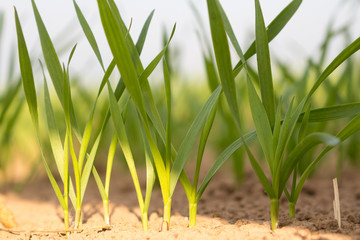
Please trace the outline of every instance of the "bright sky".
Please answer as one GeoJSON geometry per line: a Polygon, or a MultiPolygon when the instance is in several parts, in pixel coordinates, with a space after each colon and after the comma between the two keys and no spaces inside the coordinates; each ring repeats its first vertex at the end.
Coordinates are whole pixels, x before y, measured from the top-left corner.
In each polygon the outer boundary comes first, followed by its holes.
{"type": "MultiPolygon", "coordinates": [[[[182,70],[183,76],[198,75],[204,73],[201,55],[201,47],[196,35],[197,24],[188,3],[190,0],[115,0],[127,24],[133,19],[131,34],[136,39],[144,22],[151,10],[155,9],[155,13],[144,48],[142,58],[146,66],[161,49],[162,32],[164,27],[170,32],[173,24],[177,22],[177,28],[171,47],[178,49],[180,59],[176,62],[178,67],[182,70]]],[[[345,22],[352,21],[352,41],[360,36],[359,18],[360,14],[360,5],[357,0],[304,0],[295,16],[270,46],[272,54],[284,62],[302,66],[305,62],[306,57],[317,56],[320,43],[325,34],[326,28],[332,16],[336,16],[336,26],[340,26],[345,22]]],[[[82,72],[86,77],[93,78],[97,76],[101,77],[101,70],[89,45],[83,36],[80,26],[77,20],[72,0],[36,0],[40,13],[57,49],[61,48],[65,40],[70,40],[71,46],[78,42],[78,47],[73,59],[72,68],[75,73],[82,72]]],[[[2,69],[4,68],[10,47],[16,40],[14,22],[13,5],[18,10],[27,43],[32,55],[35,59],[39,57],[40,45],[31,5],[31,1],[17,0],[0,0],[0,10],[6,14],[5,25],[6,39],[1,49],[2,69]]],[[[254,0],[222,0],[221,2],[232,24],[243,50],[246,50],[254,34],[254,0]]],[[[96,0],[76,0],[90,24],[97,40],[106,66],[111,59],[99,18],[96,0]]],[[[262,0],[261,3],[266,23],[268,24],[290,1],[286,0],[268,1],[262,0]]],[[[206,4],[206,0],[193,0],[194,4],[200,11],[207,28],[208,24],[206,4]]],[[[332,59],[345,45],[340,38],[332,48],[332,59]]],[[[66,61],[68,52],[60,59],[66,61]]]]}

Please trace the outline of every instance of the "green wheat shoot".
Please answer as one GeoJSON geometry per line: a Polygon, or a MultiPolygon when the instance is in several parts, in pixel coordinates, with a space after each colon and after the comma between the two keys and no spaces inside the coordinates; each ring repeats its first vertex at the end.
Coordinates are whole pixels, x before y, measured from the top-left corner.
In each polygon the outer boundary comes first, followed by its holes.
{"type": "MultiPolygon", "coordinates": [[[[300,125],[297,124],[301,113],[306,110],[305,116],[310,115],[310,98],[316,90],[321,84],[341,63],[359,49],[359,39],[354,42],[338,56],[320,76],[308,94],[300,102],[296,107],[293,100],[285,104],[286,108],[284,118],[282,112],[283,103],[280,97],[277,101],[275,98],[272,76],[268,43],[269,41],[269,33],[266,29],[260,5],[259,0],[255,0],[256,39],[255,44],[257,59],[258,75],[261,97],[259,97],[247,67],[246,59],[243,54],[232,32],[231,26],[225,16],[220,4],[217,0],[208,0],[209,17],[216,60],[220,77],[228,103],[233,114],[234,119],[239,123],[239,112],[237,104],[237,95],[235,88],[229,49],[227,37],[229,37],[241,60],[241,69],[245,69],[246,73],[250,107],[257,136],[266,159],[270,172],[270,177],[271,181],[269,181],[258,162],[245,143],[245,147],[254,170],[270,199],[271,211],[271,228],[274,229],[278,227],[279,204],[279,200],[283,192],[289,177],[303,154],[316,145],[323,143],[330,149],[339,143],[340,139],[326,133],[318,132],[313,133],[303,136],[298,144],[294,148],[286,150],[290,140],[293,136],[300,125]]],[[[292,3],[298,5],[301,1],[294,0],[292,3]]],[[[241,134],[240,124],[238,124],[239,128],[241,134]]]]}

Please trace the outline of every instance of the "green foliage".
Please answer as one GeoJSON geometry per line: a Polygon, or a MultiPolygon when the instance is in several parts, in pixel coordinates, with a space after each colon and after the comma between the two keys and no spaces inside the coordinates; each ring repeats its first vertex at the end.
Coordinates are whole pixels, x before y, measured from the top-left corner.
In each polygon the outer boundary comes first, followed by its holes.
{"type": "MultiPolygon", "coordinates": [[[[154,13],[149,14],[136,42],[113,0],[97,0],[100,19],[112,57],[108,66],[102,56],[95,35],[76,1],[73,2],[80,26],[103,72],[103,76],[95,94],[79,88],[70,73],[71,60],[76,52],[76,44],[72,49],[66,63],[62,63],[43,22],[34,0],[31,0],[46,68],[40,63],[44,79],[43,100],[45,109],[41,108],[28,49],[16,9],[15,13],[21,81],[9,86],[7,93],[1,98],[0,125],[11,129],[14,120],[19,114],[22,102],[15,104],[22,82],[26,100],[35,130],[43,165],[64,213],[65,228],[69,228],[69,198],[75,211],[75,229],[81,224],[81,210],[89,178],[93,175],[103,202],[105,223],[110,224],[109,206],[111,174],[118,144],[122,152],[133,182],[139,205],[144,230],[148,230],[148,212],[152,193],[156,180],[158,180],[163,200],[164,213],[162,229],[169,228],[173,195],[179,180],[189,201],[189,227],[196,225],[197,205],[210,182],[217,172],[234,153],[237,161],[235,165],[238,176],[243,176],[244,153],[246,152],[251,165],[270,200],[272,230],[277,227],[279,212],[279,200],[284,192],[289,202],[289,213],[294,218],[296,204],[304,183],[325,154],[360,130],[359,117],[360,104],[357,99],[353,80],[355,64],[348,59],[360,49],[360,38],[350,42],[345,48],[328,66],[324,67],[327,48],[333,36],[346,32],[345,28],[334,33],[330,27],[323,44],[322,55],[319,62],[308,60],[307,69],[299,78],[292,73],[287,65],[277,62],[282,78],[280,83],[273,80],[269,43],[279,34],[293,16],[301,4],[302,0],[293,0],[266,26],[259,0],[255,0],[255,39],[244,54],[226,14],[218,0],[207,0],[211,38],[211,42],[206,39],[206,33],[202,21],[198,20],[201,27],[199,37],[206,42],[203,55],[210,93],[196,96],[186,95],[182,106],[190,115],[186,118],[178,115],[177,95],[174,90],[177,72],[169,50],[175,32],[176,24],[169,35],[164,34],[164,46],[145,67],[140,58],[154,13]],[[200,179],[201,166],[211,138],[222,143],[221,152],[211,166],[204,179],[200,179]],[[148,79],[161,64],[164,86],[158,87],[151,85],[148,79]],[[138,176],[140,163],[145,164],[146,172],[145,194],[142,190],[138,176]],[[106,155],[104,180],[95,162],[102,152],[106,155]],[[192,158],[196,162],[192,183],[184,168],[192,158]],[[78,98],[83,98],[90,112],[86,121],[79,109],[78,98]],[[334,71],[346,61],[345,69],[338,81],[330,81],[334,71]],[[326,103],[317,100],[315,94],[320,87],[326,90],[326,103]],[[249,145],[257,139],[262,153],[254,155],[249,145]],[[212,131],[226,129],[229,135],[212,136],[212,131]],[[56,98],[49,89],[46,72],[50,75],[56,98]],[[239,60],[233,64],[230,50],[232,45],[239,60]],[[109,81],[112,73],[118,71],[121,77],[114,82],[109,81]],[[8,106],[12,104],[16,105],[13,115],[7,116],[8,106]],[[256,54],[256,67],[251,66],[248,60],[256,54]],[[261,160],[263,156],[270,173],[268,177],[261,160]],[[39,116],[44,111],[46,124],[42,125],[39,116]],[[50,146],[52,155],[46,155],[46,142],[50,146]],[[315,148],[321,149],[321,153],[314,158],[315,148]],[[62,185],[56,181],[55,174],[59,174],[62,185]],[[311,77],[313,72],[318,76],[313,83],[311,77]],[[340,122],[344,119],[352,118],[351,122],[340,122]],[[250,127],[255,127],[253,131],[244,132],[250,127]],[[51,169],[52,161],[58,170],[51,169]],[[313,127],[317,123],[321,123],[323,127],[313,127]],[[192,104],[193,99],[202,104],[192,104]],[[61,103],[57,109],[54,101],[61,103]],[[102,91],[107,88],[104,99],[102,91]],[[336,126],[334,131],[327,126],[336,126]],[[252,119],[248,122],[251,113],[252,119]]],[[[9,130],[3,135],[5,140],[9,134],[9,130]]],[[[193,6],[195,16],[199,18],[197,11],[193,6]]],[[[0,14],[0,35],[2,27],[0,14]]]]}
{"type": "MultiPolygon", "coordinates": [[[[275,101],[268,43],[268,35],[265,25],[259,1],[255,0],[255,26],[256,38],[255,43],[257,58],[257,66],[260,85],[261,99],[258,95],[251,77],[252,74],[248,71],[246,60],[236,40],[226,17],[221,17],[220,4],[217,0],[208,0],[209,17],[216,62],[221,82],[225,89],[232,89],[225,92],[233,117],[240,127],[239,115],[233,78],[228,73],[231,68],[230,55],[226,33],[240,57],[247,76],[247,83],[251,113],[260,145],[267,161],[271,176],[271,183],[267,178],[264,172],[245,143],[245,148],[255,172],[271,200],[271,223],[272,229],[276,229],[279,212],[279,200],[285,188],[291,173],[296,170],[297,163],[308,150],[321,143],[325,145],[327,149],[331,149],[342,140],[328,134],[319,132],[307,134],[306,129],[310,118],[323,110],[332,116],[322,115],[324,121],[332,120],[336,115],[335,111],[339,109],[340,115],[345,114],[350,105],[335,106],[330,109],[321,109],[311,113],[309,105],[311,97],[318,88],[337,67],[359,49],[359,40],[357,39],[339,54],[320,75],[311,89],[295,107],[293,99],[288,103],[284,118],[282,119],[282,108],[283,102],[281,98],[275,112],[275,101]],[[289,144],[297,129],[301,129],[297,144],[290,148],[289,144]],[[301,125],[297,124],[303,109],[307,109],[303,116],[301,125]]],[[[285,26],[280,23],[271,26],[280,29],[285,26]]],[[[353,134],[358,130],[350,127],[349,136],[353,134]]],[[[308,175],[302,175],[302,182],[306,179],[308,175]]],[[[289,12],[284,16],[291,17],[293,13],[289,12]]],[[[356,110],[349,114],[358,114],[356,110]]],[[[240,129],[241,138],[245,141],[240,129]]],[[[296,202],[289,200],[294,206],[296,202]]],[[[303,185],[298,185],[300,189],[303,185]]]]}

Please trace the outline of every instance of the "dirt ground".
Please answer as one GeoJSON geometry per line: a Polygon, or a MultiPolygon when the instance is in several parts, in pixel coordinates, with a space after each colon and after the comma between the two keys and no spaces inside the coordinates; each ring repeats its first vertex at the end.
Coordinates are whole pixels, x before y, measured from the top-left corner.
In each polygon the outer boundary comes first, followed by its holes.
{"type": "MultiPolygon", "coordinates": [[[[70,234],[68,239],[167,239],[270,239],[360,239],[360,178],[359,169],[346,169],[339,182],[342,228],[339,229],[333,213],[333,203],[334,195],[331,174],[322,171],[306,183],[299,199],[296,210],[296,219],[291,219],[288,215],[288,205],[285,198],[281,200],[279,222],[280,228],[272,232],[269,225],[270,215],[270,203],[252,170],[247,171],[247,179],[243,186],[234,189],[232,182],[231,173],[224,171],[216,175],[206,191],[198,205],[197,226],[188,229],[188,203],[182,188],[178,186],[174,195],[170,231],[160,232],[162,212],[162,202],[160,190],[155,188],[151,201],[149,215],[149,231],[143,233],[136,196],[130,177],[127,173],[113,175],[110,192],[111,206],[111,230],[100,230],[104,223],[102,215],[102,202],[95,183],[91,181],[85,196],[83,219],[83,232],[70,234]]],[[[14,214],[18,226],[13,229],[25,232],[9,233],[4,230],[0,231],[0,239],[67,239],[58,233],[38,233],[29,231],[54,230],[63,229],[62,212],[54,193],[48,180],[44,177],[30,182],[24,190],[18,195],[11,191],[1,190],[0,199],[14,214]]]]}

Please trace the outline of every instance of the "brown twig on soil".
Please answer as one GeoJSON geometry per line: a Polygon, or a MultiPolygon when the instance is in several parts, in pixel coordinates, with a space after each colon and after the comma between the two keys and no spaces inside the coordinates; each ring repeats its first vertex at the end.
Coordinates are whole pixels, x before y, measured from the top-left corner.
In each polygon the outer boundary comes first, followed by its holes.
{"type": "Polygon", "coordinates": [[[112,226],[110,225],[103,225],[105,226],[100,226],[88,228],[77,229],[59,230],[14,230],[2,228],[0,228],[0,231],[2,231],[10,233],[19,235],[22,234],[34,234],[38,235],[54,233],[63,234],[74,232],[78,232],[77,233],[89,230],[97,230],[98,232],[102,231],[111,230],[112,226]]]}

